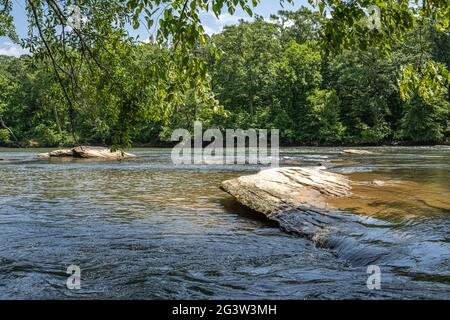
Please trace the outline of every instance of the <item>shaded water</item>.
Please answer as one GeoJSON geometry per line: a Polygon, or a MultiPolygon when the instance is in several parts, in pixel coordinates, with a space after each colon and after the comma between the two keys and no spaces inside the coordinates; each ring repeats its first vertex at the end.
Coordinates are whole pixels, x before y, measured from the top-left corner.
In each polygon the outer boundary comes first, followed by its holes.
{"type": "Polygon", "coordinates": [[[223,180],[258,171],[261,167],[246,165],[224,166],[219,165],[173,166],[170,160],[170,150],[152,149],[133,150],[143,157],[121,162],[104,162],[33,160],[34,150],[0,150],[0,158],[17,159],[11,162],[0,161],[0,298],[158,298],[162,299],[233,298],[253,299],[342,298],[450,298],[450,147],[423,147],[419,148],[376,148],[381,156],[341,156],[338,148],[296,148],[282,149],[283,165],[326,165],[332,171],[345,174],[358,182],[353,191],[356,196],[345,201],[335,200],[332,204],[345,210],[354,222],[340,226],[331,239],[333,249],[321,249],[309,240],[283,233],[278,227],[244,208],[217,187],[223,180]],[[367,288],[367,267],[371,264],[378,264],[382,272],[381,290],[372,291],[367,288]],[[68,290],[66,270],[69,265],[78,265],[81,269],[81,290],[68,290]]]}

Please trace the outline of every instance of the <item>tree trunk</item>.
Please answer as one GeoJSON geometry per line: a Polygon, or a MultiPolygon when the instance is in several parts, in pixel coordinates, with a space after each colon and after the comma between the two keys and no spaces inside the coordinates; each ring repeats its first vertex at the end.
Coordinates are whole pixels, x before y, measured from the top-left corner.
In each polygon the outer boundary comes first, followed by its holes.
{"type": "Polygon", "coordinates": [[[254,94],[252,93],[250,97],[250,106],[249,104],[250,110],[251,119],[253,122],[254,118],[254,94]]]}
{"type": "Polygon", "coordinates": [[[56,125],[57,123],[58,130],[61,136],[61,138],[63,134],[61,125],[58,113],[56,106],[54,106],[53,109],[53,111],[55,119],[56,125]]]}

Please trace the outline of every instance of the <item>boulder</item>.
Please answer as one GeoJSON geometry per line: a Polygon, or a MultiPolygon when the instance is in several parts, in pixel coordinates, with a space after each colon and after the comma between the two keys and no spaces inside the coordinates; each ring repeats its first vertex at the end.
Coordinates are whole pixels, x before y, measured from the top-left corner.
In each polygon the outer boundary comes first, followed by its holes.
{"type": "Polygon", "coordinates": [[[59,150],[51,151],[49,154],[50,157],[72,157],[74,155],[72,149],[61,149],[63,150],[59,150]]]}
{"type": "Polygon", "coordinates": [[[340,217],[334,213],[335,209],[326,201],[330,197],[346,197],[351,195],[351,189],[350,182],[345,176],[325,171],[317,168],[290,167],[263,170],[256,174],[245,176],[222,182],[221,188],[233,196],[242,204],[255,211],[263,214],[269,219],[277,222],[284,231],[295,233],[306,237],[313,238],[332,225],[334,220],[340,217]]]}
{"type": "MultiPolygon", "coordinates": [[[[346,176],[332,173],[316,168],[294,167],[281,168],[264,170],[254,175],[244,176],[223,182],[221,187],[246,206],[274,221],[286,232],[304,237],[310,240],[319,248],[325,248],[338,258],[344,260],[351,265],[358,266],[366,266],[374,264],[392,263],[392,257],[404,257],[404,246],[386,246],[386,241],[393,243],[398,242],[398,236],[394,235],[388,239],[386,229],[391,223],[353,213],[353,208],[348,208],[348,200],[363,200],[367,195],[358,195],[358,182],[349,180],[346,176]],[[347,210],[341,208],[342,203],[346,203],[347,210]]],[[[378,184],[369,188],[379,188],[378,184]]],[[[400,265],[404,265],[404,260],[400,260],[400,265]]],[[[416,261],[411,261],[412,266],[416,261]]]]}
{"type": "Polygon", "coordinates": [[[45,158],[61,158],[70,157],[75,158],[94,159],[117,160],[121,160],[129,158],[135,157],[135,155],[128,153],[120,151],[111,152],[111,150],[107,148],[99,147],[83,147],[79,146],[71,149],[65,149],[57,150],[37,155],[38,157],[45,158]]]}

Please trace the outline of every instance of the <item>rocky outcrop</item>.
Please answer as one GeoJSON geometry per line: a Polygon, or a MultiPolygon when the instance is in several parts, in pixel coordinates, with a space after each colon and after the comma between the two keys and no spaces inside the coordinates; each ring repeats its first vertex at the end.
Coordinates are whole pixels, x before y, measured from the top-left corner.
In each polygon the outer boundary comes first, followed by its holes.
{"type": "Polygon", "coordinates": [[[61,149],[63,150],[58,150],[52,151],[47,154],[41,154],[42,157],[48,156],[49,157],[73,157],[74,155],[72,149],[61,149]]]}
{"type": "Polygon", "coordinates": [[[333,225],[333,220],[340,219],[340,216],[333,213],[335,209],[326,201],[330,197],[343,197],[352,195],[350,183],[345,176],[321,170],[317,168],[286,167],[264,170],[254,175],[244,176],[223,182],[221,188],[233,196],[241,203],[251,209],[263,214],[268,218],[279,223],[280,227],[286,231],[295,233],[310,238],[316,237],[333,225]]]}
{"type": "Polygon", "coordinates": [[[361,155],[379,155],[379,153],[375,153],[367,150],[357,149],[346,149],[341,152],[341,154],[346,155],[346,154],[361,155]]]}
{"type": "Polygon", "coordinates": [[[363,266],[384,261],[392,253],[370,237],[375,233],[374,226],[379,225],[380,235],[384,232],[383,223],[374,219],[369,221],[372,226],[370,236],[364,237],[367,232],[365,225],[367,221],[354,214],[340,210],[331,204],[338,200],[353,198],[352,188],[353,182],[349,181],[345,176],[328,172],[317,168],[293,167],[282,168],[265,170],[253,175],[245,176],[223,182],[221,187],[247,207],[264,215],[269,219],[278,223],[281,229],[289,233],[298,235],[313,241],[316,246],[331,250],[336,256],[345,260],[353,265],[363,266]]]}
{"type": "Polygon", "coordinates": [[[120,151],[116,151],[112,152],[110,149],[101,147],[92,147],[80,146],[70,149],[65,149],[57,150],[37,155],[38,157],[45,158],[53,158],[51,157],[60,158],[64,158],[69,157],[76,158],[93,159],[116,160],[121,160],[129,158],[135,157],[135,155],[128,153],[120,151]]]}

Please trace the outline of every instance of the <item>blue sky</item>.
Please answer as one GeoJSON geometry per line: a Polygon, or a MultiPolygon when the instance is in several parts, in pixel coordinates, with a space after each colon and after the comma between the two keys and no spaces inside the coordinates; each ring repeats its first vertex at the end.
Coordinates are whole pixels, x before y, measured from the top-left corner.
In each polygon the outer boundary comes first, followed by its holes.
{"type": "MultiPolygon", "coordinates": [[[[238,9],[234,15],[230,15],[224,12],[218,19],[211,13],[203,13],[201,16],[205,30],[209,34],[216,33],[221,31],[225,25],[237,24],[240,19],[251,20],[247,13],[246,13],[238,9]]],[[[24,8],[25,0],[14,0],[13,14],[17,31],[20,37],[26,36],[27,31],[26,16],[24,8]]],[[[253,11],[257,14],[265,18],[269,18],[271,14],[273,14],[282,9],[278,0],[261,0],[260,5],[253,11]]],[[[11,42],[8,38],[0,37],[0,54],[7,55],[18,56],[26,52],[21,47],[11,42]]],[[[143,27],[141,27],[137,30],[130,30],[131,35],[139,35],[140,39],[144,41],[149,38],[149,32],[143,27]]],[[[294,10],[298,8],[302,5],[309,6],[306,0],[294,0],[295,2],[294,6],[286,3],[284,5],[284,9],[289,10],[294,10]]]]}

